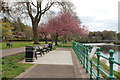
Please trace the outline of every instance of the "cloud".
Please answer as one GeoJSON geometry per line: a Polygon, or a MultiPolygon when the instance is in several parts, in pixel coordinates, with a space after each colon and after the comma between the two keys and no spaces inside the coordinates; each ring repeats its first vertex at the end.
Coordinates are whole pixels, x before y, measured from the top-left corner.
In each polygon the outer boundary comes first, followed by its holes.
{"type": "Polygon", "coordinates": [[[79,17],[83,23],[84,24],[86,24],[89,28],[90,31],[98,31],[107,30],[111,30],[118,31],[118,1],[120,0],[70,0],[76,7],[76,11],[79,17]]]}
{"type": "Polygon", "coordinates": [[[83,21],[83,24],[88,26],[89,31],[98,31],[109,30],[118,31],[118,24],[117,17],[107,19],[103,19],[101,18],[100,20],[100,18],[85,16],[79,18],[83,21]]]}

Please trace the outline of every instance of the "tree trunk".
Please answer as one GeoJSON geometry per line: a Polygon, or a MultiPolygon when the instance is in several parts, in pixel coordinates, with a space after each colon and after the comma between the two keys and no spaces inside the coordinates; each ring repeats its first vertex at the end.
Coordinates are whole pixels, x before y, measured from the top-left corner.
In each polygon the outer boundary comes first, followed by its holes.
{"type": "Polygon", "coordinates": [[[39,40],[37,31],[38,25],[34,20],[32,23],[33,34],[33,38],[34,44],[39,44],[39,40]]]}
{"type": "Polygon", "coordinates": [[[59,45],[57,44],[58,40],[58,36],[55,36],[55,45],[59,45]]]}
{"type": "Polygon", "coordinates": [[[68,36],[64,35],[64,43],[67,43],[67,37],[68,36]]]}
{"type": "Polygon", "coordinates": [[[47,38],[45,34],[45,42],[47,45],[47,38]]]}

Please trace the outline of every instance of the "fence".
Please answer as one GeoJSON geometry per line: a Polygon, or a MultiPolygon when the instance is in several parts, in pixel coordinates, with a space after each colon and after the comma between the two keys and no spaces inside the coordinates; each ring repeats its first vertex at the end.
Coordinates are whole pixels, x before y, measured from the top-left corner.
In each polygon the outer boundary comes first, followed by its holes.
{"type": "Polygon", "coordinates": [[[120,63],[116,61],[114,61],[114,56],[113,58],[114,50],[109,50],[110,57],[108,58],[104,56],[100,53],[100,48],[97,48],[97,51],[95,53],[97,57],[97,61],[96,63],[93,59],[89,58],[88,52],[92,52],[91,51],[93,47],[94,46],[89,46],[81,44],[82,43],[77,43],[73,42],[72,45],[72,47],[81,63],[82,65],[83,63],[83,68],[87,69],[86,70],[86,73],[89,73],[90,77],[91,80],[94,78],[97,78],[95,79],[100,80],[100,72],[104,74],[108,79],[109,77],[109,80],[114,80],[113,68],[113,64],[118,64],[116,65],[120,66],[120,63]],[[100,57],[105,58],[103,59],[109,60],[109,74],[107,73],[101,68],[100,63],[100,57]],[[97,68],[93,69],[93,67],[94,66],[97,68]]]}

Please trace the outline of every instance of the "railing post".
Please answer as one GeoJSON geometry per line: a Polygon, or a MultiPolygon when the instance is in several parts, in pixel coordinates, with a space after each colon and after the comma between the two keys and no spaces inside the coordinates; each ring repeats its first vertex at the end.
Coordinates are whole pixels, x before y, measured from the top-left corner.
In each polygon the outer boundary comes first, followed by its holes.
{"type": "Polygon", "coordinates": [[[97,53],[96,51],[97,57],[97,80],[101,79],[100,78],[100,69],[99,71],[100,67],[100,48],[97,48],[97,53]]]}
{"type": "Polygon", "coordinates": [[[93,77],[92,73],[92,69],[93,71],[92,66],[92,58],[90,61],[90,80],[92,80],[92,75],[93,77]]]}
{"type": "Polygon", "coordinates": [[[86,64],[86,60],[85,49],[85,45],[83,45],[84,50],[83,51],[84,55],[83,53],[84,62],[83,67],[84,69],[86,64]]]}
{"type": "Polygon", "coordinates": [[[113,71],[113,62],[111,62],[115,59],[113,58],[114,50],[109,50],[110,57],[109,58],[110,70],[109,69],[110,74],[109,78],[110,80],[114,80],[113,71]]]}
{"type": "Polygon", "coordinates": [[[90,53],[92,50],[93,46],[90,46],[90,53]]]}
{"type": "Polygon", "coordinates": [[[86,44],[86,73],[88,73],[88,46],[86,44]]]}
{"type": "MultiPolygon", "coordinates": [[[[81,64],[83,64],[81,58],[81,53],[79,51],[78,54],[79,52],[78,57],[80,62],[81,60],[81,64]]],[[[78,44],[78,50],[80,45],[81,44],[78,44]]]]}

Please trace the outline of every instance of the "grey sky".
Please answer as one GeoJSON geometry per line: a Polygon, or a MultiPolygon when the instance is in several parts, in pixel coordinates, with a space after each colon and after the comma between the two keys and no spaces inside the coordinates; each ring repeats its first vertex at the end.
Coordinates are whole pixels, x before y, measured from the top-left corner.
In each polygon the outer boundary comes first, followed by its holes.
{"type": "Polygon", "coordinates": [[[119,0],[118,7],[118,32],[120,32],[120,2],[119,0]]]}
{"type": "Polygon", "coordinates": [[[79,17],[83,23],[83,24],[87,25],[89,30],[92,31],[96,31],[111,30],[118,31],[118,3],[120,0],[70,0],[76,7],[76,11],[79,17]]]}

